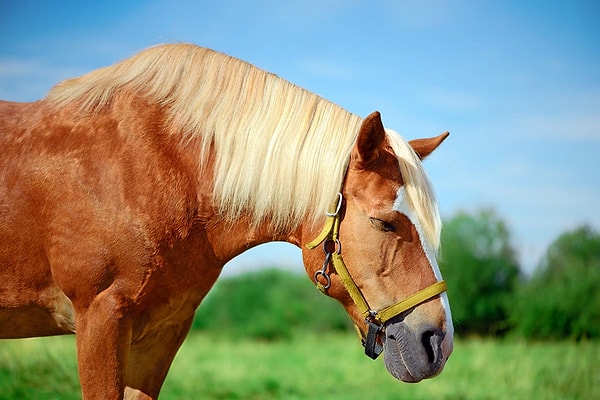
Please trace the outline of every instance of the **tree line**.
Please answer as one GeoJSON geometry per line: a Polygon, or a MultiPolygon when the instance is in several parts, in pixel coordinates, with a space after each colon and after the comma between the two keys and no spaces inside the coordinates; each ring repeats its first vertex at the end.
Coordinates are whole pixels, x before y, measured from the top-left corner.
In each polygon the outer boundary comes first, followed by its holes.
{"type": "Polygon", "coordinates": [[[525,276],[519,266],[506,224],[492,209],[485,209],[473,214],[459,213],[445,223],[442,233],[442,252],[441,269],[446,280],[456,329],[460,334],[496,335],[515,334],[530,339],[571,339],[600,338],[600,235],[592,227],[585,225],[564,233],[551,243],[531,276],[525,276]]]}
{"type": "MultiPolygon", "coordinates": [[[[440,258],[440,267],[447,283],[455,329],[459,336],[500,336],[511,335],[533,340],[582,339],[600,338],[600,234],[588,225],[563,233],[549,247],[531,277],[523,273],[506,224],[493,209],[483,209],[472,213],[459,212],[445,222],[442,232],[442,248],[440,258]]],[[[352,325],[341,306],[318,292],[305,276],[274,268],[262,270],[219,280],[196,313],[194,329],[211,331],[238,337],[249,337],[270,340],[286,338],[304,331],[313,332],[352,330],[352,325]]]]}

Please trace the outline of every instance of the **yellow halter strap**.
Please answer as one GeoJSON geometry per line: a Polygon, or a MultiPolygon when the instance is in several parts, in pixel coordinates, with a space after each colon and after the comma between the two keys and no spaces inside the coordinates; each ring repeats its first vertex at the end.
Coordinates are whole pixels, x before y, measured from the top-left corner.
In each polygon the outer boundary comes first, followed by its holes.
{"type": "Polygon", "coordinates": [[[339,228],[341,220],[340,211],[343,199],[340,192],[335,207],[335,211],[327,213],[327,218],[321,233],[313,240],[305,245],[311,250],[323,243],[325,259],[322,269],[315,273],[314,278],[317,288],[325,294],[331,283],[330,277],[326,270],[332,265],[355,304],[365,319],[369,327],[367,338],[362,337],[366,353],[370,358],[375,358],[381,353],[382,349],[378,336],[382,333],[384,324],[394,317],[446,291],[447,287],[445,281],[439,281],[419,291],[403,300],[377,311],[373,310],[351,276],[342,258],[341,245],[339,238],[339,228]]]}

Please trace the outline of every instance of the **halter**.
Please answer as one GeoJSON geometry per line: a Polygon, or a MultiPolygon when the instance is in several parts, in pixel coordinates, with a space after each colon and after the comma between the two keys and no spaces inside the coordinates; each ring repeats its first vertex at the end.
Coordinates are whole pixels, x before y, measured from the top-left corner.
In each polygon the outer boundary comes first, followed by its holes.
{"type": "Polygon", "coordinates": [[[394,304],[377,311],[373,310],[369,305],[366,299],[352,278],[343,260],[341,252],[341,243],[339,239],[339,228],[341,220],[340,211],[343,199],[342,193],[338,193],[338,198],[333,212],[326,212],[327,219],[321,233],[313,240],[305,245],[312,250],[322,243],[325,255],[323,267],[314,273],[314,280],[318,289],[325,294],[331,285],[331,278],[327,271],[330,264],[335,269],[344,286],[368,325],[368,332],[366,338],[361,335],[361,340],[365,350],[365,354],[375,360],[383,350],[383,345],[378,338],[384,331],[385,323],[394,317],[446,291],[447,287],[445,281],[439,281],[394,304]],[[326,283],[321,283],[321,279],[326,283]]]}

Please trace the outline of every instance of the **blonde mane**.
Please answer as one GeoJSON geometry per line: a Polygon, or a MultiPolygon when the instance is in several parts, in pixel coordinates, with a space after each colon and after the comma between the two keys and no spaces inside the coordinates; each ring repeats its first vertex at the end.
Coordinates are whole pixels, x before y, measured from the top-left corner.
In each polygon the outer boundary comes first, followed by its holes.
{"type": "MultiPolygon", "coordinates": [[[[305,218],[319,219],[335,198],[342,184],[352,148],[362,122],[361,118],[318,96],[238,59],[190,44],[172,44],[153,47],[119,63],[61,83],[49,92],[47,99],[56,105],[79,104],[82,111],[98,110],[110,102],[112,96],[121,90],[146,96],[169,109],[171,131],[181,133],[183,141],[199,138],[202,146],[201,166],[212,147],[216,155],[214,169],[214,197],[220,212],[231,221],[248,211],[256,224],[267,217],[280,228],[293,229],[305,218]]],[[[407,193],[424,227],[436,226],[437,210],[429,184],[419,161],[414,165],[414,155],[408,143],[395,134],[390,141],[399,159],[400,168],[408,188],[407,193]],[[411,168],[402,167],[407,161],[411,168]]],[[[435,235],[436,227],[426,230],[428,236],[435,235]]]]}
{"type": "Polygon", "coordinates": [[[420,159],[410,145],[396,132],[386,128],[387,139],[394,153],[397,157],[406,192],[406,198],[408,205],[419,219],[425,238],[436,252],[439,251],[441,230],[442,225],[435,195],[433,188],[426,174],[420,159]]]}

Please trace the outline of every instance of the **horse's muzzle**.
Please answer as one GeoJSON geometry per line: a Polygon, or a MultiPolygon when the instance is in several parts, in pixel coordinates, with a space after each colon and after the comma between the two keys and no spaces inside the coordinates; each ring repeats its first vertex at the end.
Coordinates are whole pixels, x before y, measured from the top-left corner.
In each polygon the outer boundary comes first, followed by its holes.
{"type": "Polygon", "coordinates": [[[451,338],[446,338],[446,333],[430,326],[422,326],[415,330],[411,329],[405,322],[394,322],[386,325],[385,334],[384,349],[385,353],[384,357],[386,367],[393,376],[405,382],[418,382],[427,378],[433,377],[440,373],[452,349],[451,345],[444,344],[445,339],[452,340],[451,338]]]}

